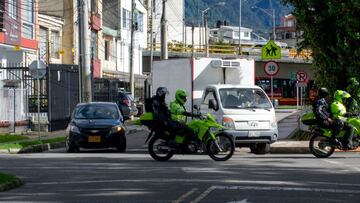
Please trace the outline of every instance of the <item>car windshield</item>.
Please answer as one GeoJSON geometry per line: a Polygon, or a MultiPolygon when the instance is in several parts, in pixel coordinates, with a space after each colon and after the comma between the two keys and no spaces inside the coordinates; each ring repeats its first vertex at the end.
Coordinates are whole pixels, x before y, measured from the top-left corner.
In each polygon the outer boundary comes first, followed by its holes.
{"type": "Polygon", "coordinates": [[[115,105],[83,105],[85,106],[80,106],[76,111],[74,117],[76,119],[119,119],[119,114],[117,109],[115,105]]]}
{"type": "Polygon", "coordinates": [[[224,108],[240,109],[253,108],[258,108],[267,109],[272,108],[270,101],[264,93],[264,92],[258,89],[248,88],[224,88],[219,90],[220,98],[221,98],[221,102],[224,108]]]}

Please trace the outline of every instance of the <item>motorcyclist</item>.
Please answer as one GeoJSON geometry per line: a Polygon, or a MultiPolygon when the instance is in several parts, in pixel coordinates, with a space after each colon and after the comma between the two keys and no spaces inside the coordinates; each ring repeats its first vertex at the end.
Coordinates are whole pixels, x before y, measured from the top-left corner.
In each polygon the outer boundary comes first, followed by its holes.
{"type": "Polygon", "coordinates": [[[180,134],[184,134],[186,136],[192,137],[194,133],[193,132],[193,131],[184,124],[176,120],[172,120],[171,117],[171,113],[168,108],[166,104],[165,99],[166,95],[169,93],[166,87],[160,87],[156,90],[156,94],[153,98],[152,104],[153,110],[154,119],[160,122],[160,127],[162,127],[166,130],[173,132],[172,135],[173,136],[178,133],[180,134]]]}
{"type": "Polygon", "coordinates": [[[320,127],[332,129],[332,134],[331,141],[333,144],[337,144],[341,143],[337,140],[336,141],[336,136],[341,130],[343,126],[342,122],[341,121],[332,119],[331,115],[330,106],[328,102],[329,98],[329,92],[326,87],[321,87],[318,91],[316,100],[314,106],[314,112],[317,122],[320,127]]]}
{"type": "Polygon", "coordinates": [[[182,123],[186,123],[186,120],[187,116],[195,117],[199,116],[199,114],[188,112],[186,110],[185,106],[184,106],[187,100],[187,97],[188,95],[186,91],[182,89],[177,89],[175,95],[175,100],[174,100],[170,103],[170,107],[171,115],[172,120],[178,121],[182,123]]]}
{"type": "Polygon", "coordinates": [[[344,126],[343,128],[346,132],[343,139],[343,146],[349,149],[353,148],[352,141],[352,137],[354,133],[354,128],[348,124],[346,123],[347,118],[353,114],[347,113],[345,105],[343,103],[343,99],[346,99],[351,97],[351,95],[345,91],[341,90],[336,90],[334,94],[334,100],[331,105],[331,111],[333,118],[337,120],[342,122],[344,126]]]}

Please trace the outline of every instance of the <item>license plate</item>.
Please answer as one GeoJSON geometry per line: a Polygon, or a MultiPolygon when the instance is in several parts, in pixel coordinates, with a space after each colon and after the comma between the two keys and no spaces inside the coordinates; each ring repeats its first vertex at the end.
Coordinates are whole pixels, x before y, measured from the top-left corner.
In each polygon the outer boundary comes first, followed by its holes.
{"type": "Polygon", "coordinates": [[[249,131],[248,136],[249,137],[259,137],[260,136],[260,132],[256,131],[249,131]]]}
{"type": "Polygon", "coordinates": [[[93,143],[97,143],[101,142],[101,136],[89,136],[88,138],[88,142],[93,143]]]}

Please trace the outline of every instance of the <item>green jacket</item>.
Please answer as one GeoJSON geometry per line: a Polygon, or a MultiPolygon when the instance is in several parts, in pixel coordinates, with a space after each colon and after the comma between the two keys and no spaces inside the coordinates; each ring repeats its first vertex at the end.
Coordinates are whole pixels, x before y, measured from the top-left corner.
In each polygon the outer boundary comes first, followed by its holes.
{"type": "Polygon", "coordinates": [[[186,122],[186,116],[183,114],[186,112],[186,108],[182,105],[176,100],[170,102],[170,109],[171,115],[171,119],[174,120],[182,122],[186,122]]]}
{"type": "Polygon", "coordinates": [[[331,107],[331,111],[333,118],[342,120],[345,119],[345,115],[347,111],[346,112],[346,108],[344,104],[338,101],[334,101],[333,103],[332,101],[331,107]]]}

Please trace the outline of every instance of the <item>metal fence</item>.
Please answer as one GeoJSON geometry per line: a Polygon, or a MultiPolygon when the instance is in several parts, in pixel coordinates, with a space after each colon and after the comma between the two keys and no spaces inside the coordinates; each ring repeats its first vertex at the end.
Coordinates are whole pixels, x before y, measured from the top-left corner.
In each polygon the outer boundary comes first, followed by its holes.
{"type": "Polygon", "coordinates": [[[27,90],[25,89],[5,88],[1,88],[0,91],[0,121],[3,122],[9,123],[12,128],[13,128],[15,133],[15,126],[22,122],[24,122],[28,120],[28,103],[27,90]]]}

